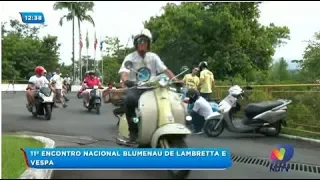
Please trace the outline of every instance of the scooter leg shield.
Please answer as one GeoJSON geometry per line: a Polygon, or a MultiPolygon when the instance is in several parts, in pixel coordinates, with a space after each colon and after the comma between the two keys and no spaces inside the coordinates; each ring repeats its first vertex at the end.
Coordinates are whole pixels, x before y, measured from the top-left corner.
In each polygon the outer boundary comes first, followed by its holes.
{"type": "Polygon", "coordinates": [[[151,141],[151,146],[152,148],[156,148],[158,143],[159,138],[164,135],[186,135],[191,134],[191,132],[188,128],[181,124],[178,124],[174,123],[172,124],[168,124],[161,127],[156,130],[153,135],[151,141]]]}

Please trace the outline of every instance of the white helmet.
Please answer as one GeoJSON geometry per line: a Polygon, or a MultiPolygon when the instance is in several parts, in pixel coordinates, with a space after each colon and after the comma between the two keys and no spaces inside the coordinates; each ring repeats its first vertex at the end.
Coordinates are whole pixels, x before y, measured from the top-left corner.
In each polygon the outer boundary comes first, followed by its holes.
{"type": "Polygon", "coordinates": [[[139,34],[137,34],[134,38],[134,43],[133,41],[134,45],[135,46],[136,46],[138,38],[142,36],[144,36],[148,38],[149,40],[149,48],[152,42],[152,35],[150,31],[151,30],[149,30],[145,28],[141,30],[139,34]]]}

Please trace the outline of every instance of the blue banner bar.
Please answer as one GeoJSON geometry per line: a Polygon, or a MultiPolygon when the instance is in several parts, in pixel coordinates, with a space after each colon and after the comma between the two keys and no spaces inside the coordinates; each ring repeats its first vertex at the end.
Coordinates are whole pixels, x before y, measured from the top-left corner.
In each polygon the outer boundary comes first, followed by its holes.
{"type": "Polygon", "coordinates": [[[164,149],[142,148],[51,148],[24,148],[23,150],[27,164],[30,167],[40,169],[118,169],[141,169],[150,170],[155,169],[159,170],[178,169],[184,169],[188,170],[197,169],[225,169],[231,167],[232,163],[231,155],[229,150],[225,148],[176,148],[164,149]]]}

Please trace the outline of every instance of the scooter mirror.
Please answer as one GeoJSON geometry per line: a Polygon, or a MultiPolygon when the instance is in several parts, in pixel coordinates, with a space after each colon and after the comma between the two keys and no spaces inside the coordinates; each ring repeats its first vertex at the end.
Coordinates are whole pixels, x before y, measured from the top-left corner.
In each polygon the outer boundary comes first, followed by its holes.
{"type": "Polygon", "coordinates": [[[133,68],[133,63],[130,61],[126,61],[124,65],[125,67],[125,68],[129,69],[133,68]]]}
{"type": "Polygon", "coordinates": [[[182,66],[180,70],[181,72],[189,70],[190,69],[186,66],[182,66]]]}

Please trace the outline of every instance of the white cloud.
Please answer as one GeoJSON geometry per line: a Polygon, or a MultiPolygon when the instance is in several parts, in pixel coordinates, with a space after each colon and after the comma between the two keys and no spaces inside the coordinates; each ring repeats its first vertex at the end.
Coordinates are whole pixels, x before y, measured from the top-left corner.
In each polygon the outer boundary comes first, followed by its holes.
{"type": "MultiPolygon", "coordinates": [[[[287,59],[301,59],[306,43],[302,42],[311,38],[315,32],[320,30],[320,25],[317,21],[317,18],[320,17],[320,10],[319,12],[320,2],[314,2],[265,2],[260,6],[261,13],[260,22],[266,25],[272,22],[277,25],[288,26],[291,32],[291,38],[286,45],[281,47],[276,50],[275,58],[284,57],[287,59]]],[[[130,36],[140,30],[143,26],[142,22],[147,20],[152,16],[161,14],[161,7],[165,5],[168,1],[160,1],[156,2],[144,1],[139,1],[129,2],[95,2],[95,11],[91,14],[96,23],[96,30],[98,41],[105,36],[118,36],[122,44],[126,45],[130,36]]],[[[58,24],[60,17],[66,13],[66,11],[54,11],[52,7],[55,2],[35,2],[29,1],[27,2],[1,2],[1,20],[7,20],[11,17],[20,19],[19,12],[28,11],[39,11],[44,13],[46,20],[47,27],[41,31],[41,35],[49,34],[58,36],[59,43],[62,44],[60,52],[62,62],[69,64],[71,63],[72,41],[72,27],[71,22],[66,22],[62,28],[58,24]]],[[[90,45],[88,54],[93,56],[94,28],[88,23],[83,23],[81,28],[83,41],[87,30],[89,31],[89,39],[90,45]]],[[[78,52],[78,28],[76,23],[75,34],[75,53],[77,59],[79,57],[78,52]]],[[[101,59],[101,55],[98,49],[96,55],[97,59],[101,59]]],[[[86,50],[84,47],[82,55],[86,55],[86,50]]],[[[131,40],[129,44],[131,47],[131,40]]]]}

